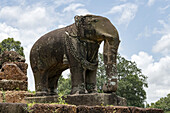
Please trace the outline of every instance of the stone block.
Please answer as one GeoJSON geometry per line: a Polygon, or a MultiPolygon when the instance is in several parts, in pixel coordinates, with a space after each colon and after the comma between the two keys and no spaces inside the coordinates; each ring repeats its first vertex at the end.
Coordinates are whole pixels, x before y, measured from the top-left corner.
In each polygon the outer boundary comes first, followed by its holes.
{"type": "Polygon", "coordinates": [[[26,97],[35,95],[32,93],[27,92],[29,91],[0,91],[0,102],[15,103],[26,103],[25,98],[26,97]]]}
{"type": "Polygon", "coordinates": [[[27,104],[15,103],[0,103],[0,113],[28,113],[27,108],[27,104]]]}
{"type": "Polygon", "coordinates": [[[129,108],[132,112],[133,113],[163,113],[163,110],[154,108],[145,108],[133,107],[129,107],[129,108]]]}
{"type": "Polygon", "coordinates": [[[79,94],[71,95],[67,95],[65,99],[66,103],[76,105],[86,105],[90,106],[101,105],[114,105],[125,106],[126,104],[126,99],[118,96],[113,93],[94,93],[90,94],[79,94]]]}
{"type": "Polygon", "coordinates": [[[5,75],[3,71],[2,73],[0,70],[0,80],[5,79],[5,75]]]}
{"type": "Polygon", "coordinates": [[[14,63],[4,63],[2,67],[1,73],[2,72],[3,72],[5,76],[3,77],[6,77],[2,79],[13,80],[18,80],[27,81],[27,77],[26,74],[24,74],[18,66],[14,63]]]}
{"type": "Polygon", "coordinates": [[[163,110],[159,109],[147,108],[148,109],[135,107],[121,106],[86,106],[82,105],[80,106],[68,105],[52,104],[34,104],[33,106],[29,108],[31,112],[32,113],[56,113],[54,112],[59,113],[163,113],[163,110]]]}
{"type": "Polygon", "coordinates": [[[34,103],[32,102],[39,103],[57,103],[58,101],[58,97],[60,96],[57,95],[53,95],[55,96],[38,96],[30,97],[26,97],[25,100],[27,103],[34,103]]]}
{"type": "Polygon", "coordinates": [[[37,104],[33,105],[30,109],[31,113],[77,113],[77,109],[76,106],[71,105],[67,105],[53,104],[37,104]]]}
{"type": "Polygon", "coordinates": [[[28,64],[23,62],[14,62],[21,70],[26,76],[27,74],[27,72],[28,64]]]}
{"type": "Polygon", "coordinates": [[[18,90],[27,91],[28,82],[27,81],[13,80],[0,80],[0,89],[5,90],[3,91],[12,90],[18,90]]]}

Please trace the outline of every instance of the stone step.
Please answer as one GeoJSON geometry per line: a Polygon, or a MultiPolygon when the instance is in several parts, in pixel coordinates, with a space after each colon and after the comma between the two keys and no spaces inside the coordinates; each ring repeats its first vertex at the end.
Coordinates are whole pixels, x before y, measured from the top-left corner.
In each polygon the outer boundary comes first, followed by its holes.
{"type": "MultiPolygon", "coordinates": [[[[67,95],[62,97],[63,101],[64,99],[66,103],[74,105],[85,105],[89,106],[102,105],[113,105],[126,106],[126,99],[118,96],[113,93],[93,93],[89,94],[83,94],[67,95]]],[[[40,103],[56,103],[58,102],[58,98],[59,96],[57,95],[55,96],[42,96],[28,97],[24,99],[29,103],[37,102],[40,103]]]]}

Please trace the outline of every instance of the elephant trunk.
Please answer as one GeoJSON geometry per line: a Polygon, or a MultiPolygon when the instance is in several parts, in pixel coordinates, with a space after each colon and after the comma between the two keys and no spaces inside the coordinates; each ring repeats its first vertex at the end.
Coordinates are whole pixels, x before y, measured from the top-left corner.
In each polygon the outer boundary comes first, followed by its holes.
{"type": "Polygon", "coordinates": [[[110,37],[104,41],[104,49],[103,54],[105,67],[107,78],[107,83],[105,83],[103,87],[103,91],[106,93],[116,92],[117,88],[117,76],[116,61],[118,47],[120,42],[119,37],[117,30],[115,30],[117,31],[113,33],[115,34],[111,36],[113,37],[110,37]]]}

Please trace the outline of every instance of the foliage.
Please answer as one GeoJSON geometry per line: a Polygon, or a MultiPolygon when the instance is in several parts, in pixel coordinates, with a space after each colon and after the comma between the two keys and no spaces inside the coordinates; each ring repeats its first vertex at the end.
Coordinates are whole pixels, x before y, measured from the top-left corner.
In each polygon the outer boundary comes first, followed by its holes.
{"type": "Polygon", "coordinates": [[[29,93],[36,94],[36,92],[34,91],[28,90],[29,93]]]}
{"type": "Polygon", "coordinates": [[[20,41],[16,41],[12,38],[7,38],[9,39],[4,39],[0,44],[0,54],[1,54],[5,51],[15,51],[19,53],[20,55],[24,56],[23,49],[23,47],[21,47],[21,42],[20,41]]]}
{"type": "MultiPolygon", "coordinates": [[[[146,93],[144,89],[144,87],[148,87],[146,81],[147,77],[143,75],[140,69],[138,68],[137,67],[136,63],[134,62],[129,61],[119,55],[117,57],[117,66],[118,82],[118,86],[117,95],[118,95],[127,99],[127,103],[129,107],[130,106],[144,107],[144,102],[146,98],[146,93]]],[[[106,82],[106,74],[104,69],[103,56],[103,55],[99,53],[99,65],[97,73],[97,83],[99,91],[100,92],[102,92],[101,86],[106,82]]]]}
{"type": "Polygon", "coordinates": [[[99,54],[98,60],[99,60],[98,64],[97,77],[97,85],[98,93],[103,93],[102,87],[104,84],[106,80],[106,72],[105,69],[104,64],[103,60],[104,62],[102,54],[99,53],[98,56],[99,54]]]}
{"type": "Polygon", "coordinates": [[[2,94],[2,100],[4,104],[6,101],[5,90],[4,92],[3,88],[1,88],[2,94]]]}
{"type": "Polygon", "coordinates": [[[166,113],[170,112],[170,94],[168,94],[167,97],[161,98],[159,98],[161,99],[156,102],[151,104],[150,108],[154,108],[163,109],[165,113],[166,113]]]}
{"type": "Polygon", "coordinates": [[[58,94],[65,95],[70,94],[71,90],[71,77],[70,76],[72,75],[68,75],[68,78],[65,78],[61,76],[59,79],[58,84],[58,94]]]}
{"type": "Polygon", "coordinates": [[[59,95],[57,104],[67,104],[63,98],[61,97],[64,95],[60,94],[59,95]]]}

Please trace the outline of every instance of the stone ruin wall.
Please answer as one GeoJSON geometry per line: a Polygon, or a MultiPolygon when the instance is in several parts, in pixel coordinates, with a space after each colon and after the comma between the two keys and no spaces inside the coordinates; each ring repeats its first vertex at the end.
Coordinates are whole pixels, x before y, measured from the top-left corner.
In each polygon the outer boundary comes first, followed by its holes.
{"type": "Polygon", "coordinates": [[[0,102],[4,102],[17,103],[24,102],[24,97],[27,95],[29,95],[27,91],[28,84],[27,77],[27,71],[28,65],[29,64],[25,63],[25,58],[14,51],[4,51],[0,56],[0,102]]]}

